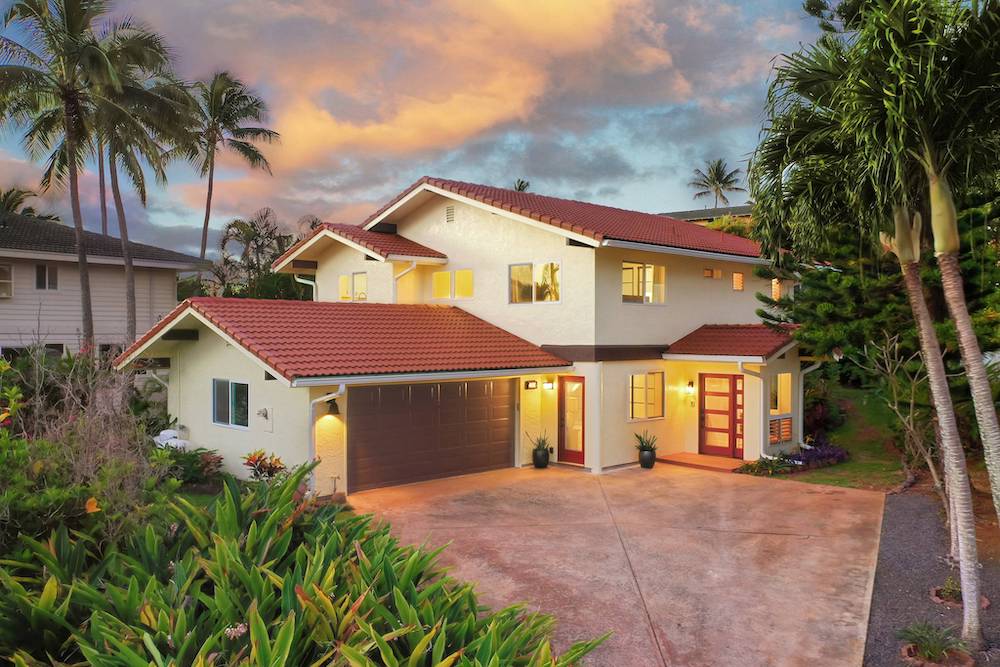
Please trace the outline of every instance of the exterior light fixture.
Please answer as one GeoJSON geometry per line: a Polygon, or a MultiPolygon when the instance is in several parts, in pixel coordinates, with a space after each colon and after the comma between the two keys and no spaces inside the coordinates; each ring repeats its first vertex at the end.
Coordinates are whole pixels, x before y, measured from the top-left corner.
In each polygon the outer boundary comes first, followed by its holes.
{"type": "Polygon", "coordinates": [[[545,381],[543,384],[543,388],[547,390],[550,390],[554,388],[554,382],[550,381],[545,381]]]}
{"type": "Polygon", "coordinates": [[[333,398],[327,401],[329,415],[340,415],[340,410],[336,398],[333,398]]]}
{"type": "Polygon", "coordinates": [[[695,388],[694,381],[688,381],[686,388],[686,392],[689,396],[694,394],[695,388]]]}
{"type": "Polygon", "coordinates": [[[525,389],[530,390],[537,389],[538,385],[538,380],[527,380],[524,384],[525,389]]]}

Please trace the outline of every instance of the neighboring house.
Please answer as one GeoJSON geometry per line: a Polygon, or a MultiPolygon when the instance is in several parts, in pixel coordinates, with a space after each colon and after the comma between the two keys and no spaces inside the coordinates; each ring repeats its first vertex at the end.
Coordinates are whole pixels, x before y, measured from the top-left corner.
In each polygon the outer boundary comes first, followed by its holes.
{"type": "Polygon", "coordinates": [[[598,471],[636,461],[634,433],[646,430],[658,437],[661,455],[688,452],[750,460],[801,441],[800,360],[789,331],[769,329],[758,322],[756,292],[772,287],[752,270],[765,262],[753,241],[662,216],[442,179],[423,178],[359,225],[324,224],[278,259],[272,269],[314,284],[314,302],[195,298],[181,304],[116,360],[121,368],[140,358],[156,358],[169,367],[169,408],[190,443],[220,450],[230,471],[239,470],[239,457],[257,448],[275,452],[291,465],[320,457],[315,483],[322,493],[363,489],[530,463],[530,437],[548,434],[558,462],[598,471]]]}
{"type": "Polygon", "coordinates": [[[719,218],[730,217],[740,221],[745,221],[749,224],[752,212],[752,204],[713,208],[706,208],[662,213],[661,215],[705,226],[719,218]]]}
{"type": "MultiPolygon", "coordinates": [[[[78,350],[82,335],[81,301],[75,232],[72,228],[56,222],[6,213],[0,220],[0,353],[9,358],[28,345],[41,344],[58,353],[78,350]]],[[[126,316],[124,266],[120,239],[86,231],[86,243],[91,286],[96,346],[103,350],[120,349],[125,341],[126,316]]],[[[200,260],[179,253],[138,243],[130,243],[136,273],[137,331],[145,331],[176,305],[177,272],[199,268],[200,260]]]]}

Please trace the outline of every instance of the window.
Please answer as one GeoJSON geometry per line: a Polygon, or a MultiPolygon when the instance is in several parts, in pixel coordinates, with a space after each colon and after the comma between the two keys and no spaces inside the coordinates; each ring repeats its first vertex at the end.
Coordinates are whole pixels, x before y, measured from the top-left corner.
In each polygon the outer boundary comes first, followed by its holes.
{"type": "Polygon", "coordinates": [[[473,298],[474,294],[474,288],[473,271],[469,268],[455,271],[454,297],[457,299],[473,298]]]}
{"type": "Polygon", "coordinates": [[[344,301],[351,301],[351,280],[349,275],[340,275],[339,277],[338,286],[339,300],[344,301]]]}
{"type": "Polygon", "coordinates": [[[13,284],[12,265],[6,264],[0,264],[0,298],[12,298],[13,294],[13,284]]]}
{"type": "Polygon", "coordinates": [[[703,271],[703,277],[709,279],[722,279],[722,270],[720,269],[705,268],[703,271]]]}
{"type": "Polygon", "coordinates": [[[665,302],[665,293],[666,271],[665,266],[623,261],[622,266],[622,302],[631,303],[661,304],[665,302]]]}
{"type": "Polygon", "coordinates": [[[732,276],[732,287],[734,291],[744,291],[744,274],[741,272],[734,272],[732,276]]]}
{"type": "Polygon", "coordinates": [[[449,299],[452,295],[452,275],[450,271],[438,271],[432,273],[432,298],[437,299],[449,299]]]}
{"type": "Polygon", "coordinates": [[[367,273],[362,272],[352,274],[352,298],[356,301],[367,301],[367,273]]]}
{"type": "Polygon", "coordinates": [[[556,302],[560,301],[561,269],[560,264],[553,262],[533,264],[528,263],[511,265],[509,269],[509,278],[510,284],[509,303],[556,302]]]}
{"type": "Polygon", "coordinates": [[[781,299],[782,295],[782,285],[779,279],[776,278],[771,280],[771,298],[776,301],[781,299]]]}
{"type": "Polygon", "coordinates": [[[58,286],[58,270],[56,265],[44,264],[36,264],[36,290],[55,290],[58,286]]]}
{"type": "Polygon", "coordinates": [[[213,379],[213,422],[220,425],[242,427],[246,428],[249,424],[249,384],[221,379],[213,379]]]}
{"type": "Polygon", "coordinates": [[[634,420],[663,418],[664,414],[664,372],[648,372],[648,373],[630,375],[629,417],[634,420]]]}
{"type": "Polygon", "coordinates": [[[792,378],[790,373],[781,373],[771,378],[770,385],[770,411],[772,415],[791,413],[791,408],[792,378]]]}

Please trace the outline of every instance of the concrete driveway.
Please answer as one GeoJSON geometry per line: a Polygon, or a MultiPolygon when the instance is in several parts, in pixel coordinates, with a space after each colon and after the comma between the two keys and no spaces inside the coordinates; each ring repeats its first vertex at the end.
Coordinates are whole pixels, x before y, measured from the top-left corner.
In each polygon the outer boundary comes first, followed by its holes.
{"type": "Polygon", "coordinates": [[[483,602],[496,607],[520,602],[557,617],[556,648],[612,630],[615,634],[586,661],[592,665],[861,665],[883,507],[882,494],[658,464],[653,470],[626,469],[597,476],[567,468],[505,470],[354,494],[348,500],[359,511],[380,514],[404,541],[435,546],[450,542],[442,557],[457,577],[477,583],[483,602]]]}

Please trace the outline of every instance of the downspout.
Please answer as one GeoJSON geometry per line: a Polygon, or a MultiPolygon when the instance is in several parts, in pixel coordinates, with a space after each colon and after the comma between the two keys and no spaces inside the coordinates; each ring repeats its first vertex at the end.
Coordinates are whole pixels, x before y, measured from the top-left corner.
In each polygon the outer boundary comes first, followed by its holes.
{"type": "Polygon", "coordinates": [[[416,268],[417,264],[415,260],[410,262],[408,266],[399,273],[394,275],[393,288],[393,301],[394,303],[398,302],[397,289],[398,291],[398,281],[416,268]]]}
{"type": "MultiPolygon", "coordinates": [[[[316,437],[315,433],[316,423],[316,414],[315,410],[317,405],[343,396],[346,391],[346,384],[340,384],[337,391],[325,394],[310,401],[310,423],[309,460],[310,462],[315,460],[316,437]]],[[[315,470],[310,476],[309,486],[311,491],[315,491],[315,470]]],[[[334,479],[334,486],[333,493],[336,493],[336,479],[334,479]]]]}
{"type": "Polygon", "coordinates": [[[294,281],[300,284],[306,285],[312,288],[311,292],[313,301],[318,301],[318,289],[315,280],[311,280],[307,278],[302,277],[298,274],[293,274],[294,281]]]}
{"type": "MultiPolygon", "coordinates": [[[[798,396],[797,415],[800,432],[804,425],[804,379],[806,375],[818,369],[822,362],[816,361],[809,366],[800,370],[798,389],[798,396]]],[[[801,441],[800,448],[811,449],[814,447],[801,441]]]]}

